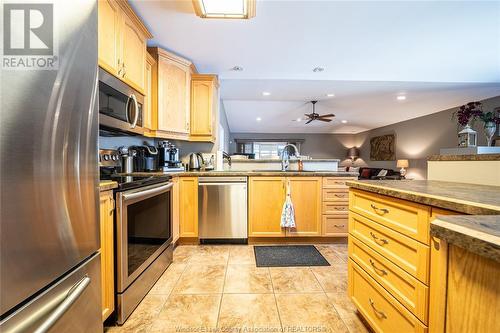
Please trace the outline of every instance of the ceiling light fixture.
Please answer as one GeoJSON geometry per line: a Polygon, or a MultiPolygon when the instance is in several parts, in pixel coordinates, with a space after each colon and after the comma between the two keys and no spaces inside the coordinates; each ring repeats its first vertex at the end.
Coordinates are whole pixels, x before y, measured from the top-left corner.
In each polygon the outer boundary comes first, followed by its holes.
{"type": "Polygon", "coordinates": [[[264,91],[263,93],[262,91],[262,95],[265,96],[269,96],[272,94],[269,92],[264,91]]]}
{"type": "Polygon", "coordinates": [[[243,67],[237,65],[237,66],[232,67],[231,70],[234,71],[243,71],[243,67]]]}
{"type": "Polygon", "coordinates": [[[341,123],[345,124],[349,121],[346,120],[342,120],[341,123]]]}
{"type": "Polygon", "coordinates": [[[259,122],[263,119],[261,117],[257,117],[256,120],[257,121],[259,122]]]}
{"type": "Polygon", "coordinates": [[[334,97],[335,95],[336,94],[330,93],[325,95],[328,97],[334,97]]]}
{"type": "Polygon", "coordinates": [[[296,120],[297,122],[301,122],[302,120],[302,118],[297,118],[296,120]]]}
{"type": "Polygon", "coordinates": [[[313,72],[322,72],[326,69],[323,67],[315,67],[314,69],[313,67],[313,72]]]}
{"type": "Polygon", "coordinates": [[[397,100],[401,101],[406,100],[406,96],[404,95],[399,95],[398,97],[397,95],[397,100]]]}
{"type": "Polygon", "coordinates": [[[242,19],[248,19],[254,17],[256,13],[256,0],[192,0],[194,9],[196,15],[202,18],[219,18],[242,19]]]}

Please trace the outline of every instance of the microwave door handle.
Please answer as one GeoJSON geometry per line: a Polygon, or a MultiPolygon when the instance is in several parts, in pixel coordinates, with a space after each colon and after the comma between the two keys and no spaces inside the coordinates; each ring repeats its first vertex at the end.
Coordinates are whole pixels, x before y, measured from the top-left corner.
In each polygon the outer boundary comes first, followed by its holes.
{"type": "Polygon", "coordinates": [[[131,127],[132,129],[136,127],[138,121],[139,113],[139,108],[136,96],[134,95],[136,94],[131,94],[131,97],[134,103],[135,109],[135,115],[133,123],[132,122],[131,127]]]}
{"type": "Polygon", "coordinates": [[[132,200],[139,198],[153,196],[159,194],[168,190],[172,188],[173,187],[173,183],[169,183],[169,184],[139,192],[127,194],[124,194],[123,197],[125,201],[132,200]]]}
{"type": "Polygon", "coordinates": [[[129,96],[126,103],[125,110],[126,111],[125,114],[127,123],[131,124],[130,123],[129,112],[129,104],[132,98],[133,93],[132,95],[129,96]]]}

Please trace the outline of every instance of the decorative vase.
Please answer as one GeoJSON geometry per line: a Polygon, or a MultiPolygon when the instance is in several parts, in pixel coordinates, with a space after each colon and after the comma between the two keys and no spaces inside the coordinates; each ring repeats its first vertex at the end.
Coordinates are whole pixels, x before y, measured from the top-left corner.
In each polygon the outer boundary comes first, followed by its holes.
{"type": "Polygon", "coordinates": [[[490,147],[492,143],[492,139],[495,133],[496,129],[496,123],[494,122],[486,122],[484,125],[484,130],[487,141],[487,146],[489,146],[490,147]]]}

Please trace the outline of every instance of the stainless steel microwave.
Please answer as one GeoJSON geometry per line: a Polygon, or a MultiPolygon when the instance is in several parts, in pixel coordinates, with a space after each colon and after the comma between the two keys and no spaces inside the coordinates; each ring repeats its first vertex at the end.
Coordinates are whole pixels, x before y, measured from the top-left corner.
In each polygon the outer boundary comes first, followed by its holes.
{"type": "Polygon", "coordinates": [[[99,68],[99,125],[101,130],[112,132],[135,134],[142,135],[145,131],[143,124],[143,114],[144,96],[126,84],[110,74],[101,68],[99,68]]]}

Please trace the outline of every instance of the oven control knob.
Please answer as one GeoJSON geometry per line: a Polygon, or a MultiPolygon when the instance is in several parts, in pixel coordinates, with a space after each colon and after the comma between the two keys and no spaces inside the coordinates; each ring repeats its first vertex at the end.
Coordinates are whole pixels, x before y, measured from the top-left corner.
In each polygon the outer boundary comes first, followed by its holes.
{"type": "Polygon", "coordinates": [[[118,160],[118,156],[116,155],[112,155],[112,157],[111,157],[113,161],[117,161],[118,160]]]}
{"type": "Polygon", "coordinates": [[[104,161],[108,161],[110,159],[110,155],[108,154],[104,154],[103,157],[104,161]]]}

